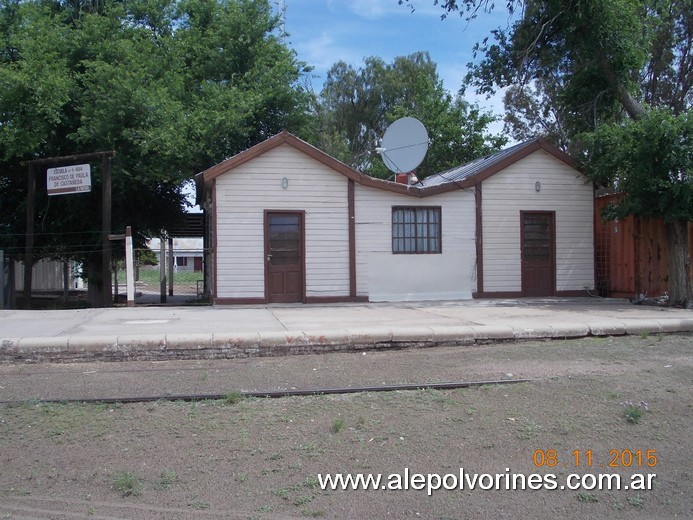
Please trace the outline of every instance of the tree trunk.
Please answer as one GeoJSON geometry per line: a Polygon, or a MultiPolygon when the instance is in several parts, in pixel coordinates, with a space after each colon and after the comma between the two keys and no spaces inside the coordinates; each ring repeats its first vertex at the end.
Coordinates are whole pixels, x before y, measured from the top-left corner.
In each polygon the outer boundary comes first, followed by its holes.
{"type": "Polygon", "coordinates": [[[603,56],[600,62],[602,71],[610,87],[616,94],[621,104],[630,118],[636,121],[642,119],[645,114],[645,109],[630,93],[624,84],[619,81],[611,63],[608,60],[606,56],[603,56]]]}
{"type": "Polygon", "coordinates": [[[677,220],[675,221],[666,223],[666,230],[668,250],[669,266],[669,304],[686,307],[693,305],[693,283],[691,279],[691,263],[689,242],[688,235],[688,222],[684,220],[677,220]]]}
{"type": "Polygon", "coordinates": [[[88,285],[87,296],[89,307],[103,307],[103,291],[102,268],[102,262],[100,252],[99,254],[90,256],[87,265],[86,276],[88,285]]]}

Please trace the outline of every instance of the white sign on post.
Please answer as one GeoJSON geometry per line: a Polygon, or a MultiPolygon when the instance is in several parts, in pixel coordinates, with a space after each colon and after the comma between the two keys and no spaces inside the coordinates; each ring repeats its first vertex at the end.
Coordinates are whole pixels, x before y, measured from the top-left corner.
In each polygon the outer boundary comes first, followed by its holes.
{"type": "Polygon", "coordinates": [[[90,164],[82,164],[48,169],[47,172],[47,191],[48,195],[58,195],[72,193],[87,192],[91,191],[90,164]]]}

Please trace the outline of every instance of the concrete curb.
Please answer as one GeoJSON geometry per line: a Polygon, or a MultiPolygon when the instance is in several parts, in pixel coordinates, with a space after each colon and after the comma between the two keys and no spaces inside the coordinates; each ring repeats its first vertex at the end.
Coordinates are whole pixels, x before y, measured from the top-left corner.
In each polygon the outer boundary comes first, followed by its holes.
{"type": "Polygon", "coordinates": [[[660,321],[661,329],[662,332],[684,332],[693,331],[693,318],[689,319],[672,319],[660,321]]]}
{"type": "Polygon", "coordinates": [[[561,322],[519,328],[506,325],[440,326],[427,327],[331,329],[327,330],[237,333],[153,334],[106,336],[72,336],[12,338],[0,339],[0,362],[74,362],[96,360],[111,361],[189,359],[226,359],[289,355],[340,351],[349,352],[369,350],[382,350],[446,346],[461,346],[483,343],[621,335],[653,334],[679,332],[693,332],[693,319],[665,320],[589,320],[585,323],[561,322]]]}

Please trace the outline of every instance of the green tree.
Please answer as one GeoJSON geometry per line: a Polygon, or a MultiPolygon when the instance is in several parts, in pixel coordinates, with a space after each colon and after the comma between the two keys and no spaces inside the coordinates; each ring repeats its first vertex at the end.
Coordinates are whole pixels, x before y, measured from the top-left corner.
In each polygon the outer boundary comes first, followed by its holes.
{"type": "MultiPolygon", "coordinates": [[[[509,28],[497,30],[474,48],[481,59],[472,65],[466,82],[481,92],[491,93],[500,87],[538,85],[540,101],[533,100],[535,106],[551,106],[565,129],[578,159],[585,162],[586,171],[602,182],[623,191],[619,213],[624,214],[661,216],[666,221],[669,252],[677,259],[670,265],[669,294],[673,303],[682,304],[693,301],[693,291],[689,273],[690,258],[687,236],[683,231],[690,220],[690,162],[681,159],[680,147],[693,148],[687,128],[687,114],[693,100],[693,5],[690,0],[576,0],[570,3],[559,0],[507,0],[506,9],[522,14],[509,28]],[[607,171],[603,167],[617,156],[633,168],[607,171]],[[648,156],[641,151],[651,148],[653,141],[658,144],[657,154],[648,156]],[[658,124],[682,134],[656,133],[658,124]],[[654,191],[652,181],[659,187],[654,191]]],[[[446,14],[458,11],[472,19],[480,10],[494,8],[490,0],[450,0],[440,3],[446,14]]]]}
{"type": "Polygon", "coordinates": [[[498,149],[507,141],[503,138],[489,134],[488,125],[495,120],[493,116],[466,102],[460,97],[454,98],[444,89],[434,63],[425,51],[403,57],[397,57],[390,65],[376,57],[365,58],[363,67],[356,68],[343,62],[336,63],[330,70],[316,107],[319,130],[315,138],[316,145],[356,169],[374,176],[384,178],[391,174],[374,151],[387,126],[398,118],[406,116],[417,117],[428,130],[430,144],[426,159],[417,170],[417,175],[422,178],[479,157],[498,149]]]}
{"type": "MultiPolygon", "coordinates": [[[[267,0],[163,0],[104,1],[0,0],[0,185],[3,189],[0,210],[1,247],[17,252],[23,243],[26,170],[21,161],[113,149],[117,152],[113,162],[113,230],[121,230],[129,224],[141,240],[177,223],[185,204],[182,185],[196,173],[286,128],[298,132],[306,124],[308,96],[299,83],[306,69],[278,37],[278,23],[267,0]]],[[[76,259],[86,263],[91,288],[99,286],[100,170],[98,165],[93,168],[93,193],[48,198],[41,189],[37,199],[37,248],[39,255],[76,259]]]]}
{"type": "Polygon", "coordinates": [[[593,132],[585,134],[580,139],[581,157],[588,175],[603,185],[614,186],[625,195],[620,201],[607,208],[607,218],[622,218],[628,215],[663,217],[666,223],[669,267],[669,295],[673,304],[684,305],[692,302],[688,234],[688,223],[693,221],[693,116],[690,111],[675,115],[668,109],[649,109],[640,119],[626,121],[621,124],[601,125],[593,132]]]}
{"type": "Polygon", "coordinates": [[[548,139],[566,152],[570,143],[570,134],[566,122],[568,118],[564,108],[552,102],[561,83],[555,78],[535,80],[533,84],[523,85],[518,84],[507,87],[504,94],[505,113],[504,118],[504,130],[510,134],[516,141],[526,141],[540,136],[548,139]]]}

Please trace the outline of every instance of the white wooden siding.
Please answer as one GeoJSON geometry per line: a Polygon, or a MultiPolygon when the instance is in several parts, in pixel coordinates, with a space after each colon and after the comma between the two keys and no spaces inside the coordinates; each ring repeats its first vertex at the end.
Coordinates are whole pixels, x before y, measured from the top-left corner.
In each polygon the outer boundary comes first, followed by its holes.
{"type": "Polygon", "coordinates": [[[396,301],[442,299],[469,299],[476,285],[474,268],[475,262],[475,209],[474,194],[472,190],[456,191],[425,198],[417,198],[357,185],[355,187],[355,217],[357,292],[358,296],[369,296],[370,301],[396,301]],[[392,254],[392,206],[441,206],[442,234],[442,254],[392,254]]]}
{"type": "MultiPolygon", "coordinates": [[[[45,259],[40,259],[33,264],[32,271],[32,291],[62,291],[64,288],[64,269],[63,262],[45,259]]],[[[68,285],[70,289],[84,288],[84,281],[75,275],[79,268],[79,264],[75,262],[70,262],[70,268],[68,274],[68,285]]],[[[24,285],[24,262],[15,261],[15,290],[19,291],[23,291],[24,285]]]]}
{"type": "Polygon", "coordinates": [[[482,185],[483,264],[484,292],[505,291],[521,291],[520,211],[555,211],[556,253],[556,291],[581,290],[594,287],[593,216],[593,186],[582,174],[543,151],[537,151],[485,180],[482,185]],[[541,184],[540,192],[535,191],[535,184],[538,180],[541,184]]]}
{"type": "Polygon", "coordinates": [[[347,178],[290,146],[282,145],[236,168],[231,172],[216,178],[217,252],[217,298],[265,298],[264,265],[264,210],[305,211],[306,297],[335,296],[349,296],[348,239],[348,205],[347,178]],[[288,187],[283,189],[281,183],[283,177],[288,178],[288,187]]]}

